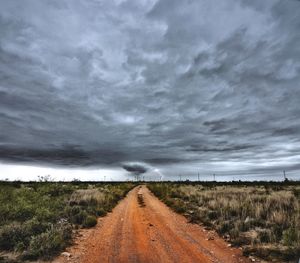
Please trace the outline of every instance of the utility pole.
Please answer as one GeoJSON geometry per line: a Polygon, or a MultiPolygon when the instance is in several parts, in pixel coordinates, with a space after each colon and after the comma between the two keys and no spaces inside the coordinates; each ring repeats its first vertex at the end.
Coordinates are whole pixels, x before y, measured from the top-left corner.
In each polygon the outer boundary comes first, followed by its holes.
{"type": "Polygon", "coordinates": [[[198,183],[200,180],[200,176],[198,171],[198,183]]]}
{"type": "Polygon", "coordinates": [[[213,181],[215,181],[215,174],[213,174],[213,181]]]}
{"type": "Polygon", "coordinates": [[[179,174],[179,179],[181,183],[181,178],[182,180],[181,174],[179,174]]]}

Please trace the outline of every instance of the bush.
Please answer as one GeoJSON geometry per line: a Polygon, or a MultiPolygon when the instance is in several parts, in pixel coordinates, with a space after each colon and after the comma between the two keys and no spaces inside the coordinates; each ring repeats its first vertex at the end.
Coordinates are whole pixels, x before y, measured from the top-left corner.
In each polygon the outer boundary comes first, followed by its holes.
{"type": "Polygon", "coordinates": [[[29,250],[23,254],[23,259],[36,259],[38,258],[49,259],[58,253],[67,246],[72,235],[72,228],[67,224],[61,224],[56,226],[52,226],[49,230],[36,236],[33,236],[30,242],[29,250]]]}
{"type": "Polygon", "coordinates": [[[208,218],[212,220],[219,218],[218,217],[218,213],[215,211],[209,211],[208,214],[208,218]]]}
{"type": "Polygon", "coordinates": [[[177,213],[181,213],[181,214],[186,212],[186,207],[185,202],[180,199],[174,199],[173,205],[172,207],[177,213]]]}
{"type": "Polygon", "coordinates": [[[272,236],[271,231],[266,229],[263,229],[258,232],[258,237],[261,243],[268,243],[272,241],[272,236]]]}
{"type": "MultiPolygon", "coordinates": [[[[70,218],[72,223],[80,225],[83,224],[83,223],[88,215],[86,211],[79,209],[77,213],[72,214],[70,218]]],[[[75,209],[76,211],[78,210],[76,209],[75,209]]]]}
{"type": "Polygon", "coordinates": [[[283,243],[288,246],[292,246],[295,245],[300,242],[300,238],[296,228],[295,227],[294,225],[283,232],[283,243]]]}
{"type": "Polygon", "coordinates": [[[64,244],[63,240],[61,237],[60,233],[52,231],[49,231],[33,237],[30,243],[29,249],[28,253],[24,254],[23,258],[30,259],[37,259],[38,257],[42,257],[46,259],[49,258],[63,248],[64,244]]]}
{"type": "Polygon", "coordinates": [[[218,227],[217,229],[218,233],[222,234],[229,233],[229,232],[234,226],[233,224],[228,221],[222,221],[218,227]]]}
{"type": "Polygon", "coordinates": [[[94,216],[87,216],[84,221],[83,223],[83,227],[89,228],[95,226],[97,223],[97,218],[94,216]]]}
{"type": "Polygon", "coordinates": [[[18,209],[15,213],[15,219],[21,222],[23,222],[27,220],[28,219],[32,218],[34,214],[34,210],[33,206],[29,205],[28,206],[27,204],[22,207],[18,207],[18,209]]]}
{"type": "Polygon", "coordinates": [[[106,211],[102,208],[97,208],[96,211],[97,216],[105,216],[106,215],[106,211]]]}
{"type": "Polygon", "coordinates": [[[197,223],[201,222],[201,214],[197,211],[194,212],[189,214],[188,218],[190,223],[197,223]]]}
{"type": "Polygon", "coordinates": [[[30,234],[25,226],[17,223],[12,223],[14,224],[7,225],[1,228],[0,233],[0,249],[5,250],[12,250],[18,245],[21,243],[28,243],[30,234]]]}

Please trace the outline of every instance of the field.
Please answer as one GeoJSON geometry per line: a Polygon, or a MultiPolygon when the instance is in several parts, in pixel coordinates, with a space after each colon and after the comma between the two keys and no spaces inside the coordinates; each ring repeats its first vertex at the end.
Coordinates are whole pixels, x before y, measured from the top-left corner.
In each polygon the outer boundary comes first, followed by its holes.
{"type": "Polygon", "coordinates": [[[133,188],[134,184],[130,183],[82,183],[78,182],[68,183],[42,182],[29,183],[13,182],[15,183],[3,182],[0,185],[0,251],[13,252],[18,255],[17,259],[9,261],[3,254],[0,258],[0,262],[17,262],[27,260],[35,260],[39,258],[47,260],[52,258],[57,255],[67,247],[72,244],[72,239],[76,229],[94,227],[97,223],[97,217],[106,215],[117,203],[121,199],[126,195],[129,190],[133,188]]]}
{"type": "Polygon", "coordinates": [[[279,262],[291,260],[296,260],[300,254],[300,188],[299,184],[261,183],[250,183],[246,184],[240,183],[233,184],[209,183],[204,184],[160,183],[153,183],[148,185],[149,189],[158,197],[175,211],[185,215],[191,223],[203,224],[206,228],[216,230],[220,235],[234,246],[242,246],[244,255],[254,255],[267,260],[276,260],[279,262]]]}
{"type": "Polygon", "coordinates": [[[228,263],[237,262],[251,262],[251,259],[273,262],[296,262],[300,254],[300,184],[295,182],[274,183],[260,182],[247,183],[239,182],[232,183],[202,182],[152,182],[142,184],[130,182],[125,183],[51,182],[46,181],[29,183],[19,182],[0,182],[0,262],[14,263],[41,260],[52,260],[56,262],[100,262],[112,257],[117,262],[174,262],[179,259],[183,262],[213,262],[217,260],[228,263]],[[64,251],[73,256],[69,258],[62,256],[64,251]],[[113,212],[107,215],[114,208],[113,212]]]}

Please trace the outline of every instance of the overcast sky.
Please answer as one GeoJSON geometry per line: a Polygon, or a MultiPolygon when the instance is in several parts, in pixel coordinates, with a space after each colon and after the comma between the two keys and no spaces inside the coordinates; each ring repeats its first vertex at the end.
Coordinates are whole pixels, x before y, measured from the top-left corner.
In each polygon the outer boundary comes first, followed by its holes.
{"type": "MultiPolygon", "coordinates": [[[[52,173],[55,169],[62,171],[86,171],[80,179],[101,179],[105,171],[110,171],[116,179],[127,179],[130,173],[165,178],[178,178],[179,174],[196,176],[198,171],[203,179],[215,173],[221,178],[249,179],[253,178],[282,179],[282,169],[293,178],[300,179],[300,0],[225,0],[130,0],[126,1],[76,0],[0,0],[0,178],[15,178],[30,179],[35,177],[41,167],[52,173]],[[19,165],[32,168],[25,177],[19,165]],[[99,171],[100,178],[88,176],[89,171],[99,171]]],[[[57,173],[58,178],[63,179],[63,175],[57,173]]]]}

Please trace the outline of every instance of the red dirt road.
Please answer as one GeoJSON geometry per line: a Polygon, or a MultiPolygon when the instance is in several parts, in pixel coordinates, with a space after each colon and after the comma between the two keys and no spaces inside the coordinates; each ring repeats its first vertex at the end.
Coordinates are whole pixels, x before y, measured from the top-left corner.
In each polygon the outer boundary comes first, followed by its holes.
{"type": "Polygon", "coordinates": [[[248,258],[244,257],[239,249],[229,247],[227,243],[213,232],[207,231],[200,226],[188,223],[184,217],[175,213],[158,199],[145,186],[141,186],[133,189],[115,208],[112,213],[99,220],[98,225],[93,229],[83,231],[81,236],[77,238],[75,245],[68,250],[71,256],[61,256],[54,261],[56,263],[68,262],[73,263],[139,263],[159,263],[178,262],[182,263],[197,262],[215,262],[224,263],[251,262],[248,258]]]}

